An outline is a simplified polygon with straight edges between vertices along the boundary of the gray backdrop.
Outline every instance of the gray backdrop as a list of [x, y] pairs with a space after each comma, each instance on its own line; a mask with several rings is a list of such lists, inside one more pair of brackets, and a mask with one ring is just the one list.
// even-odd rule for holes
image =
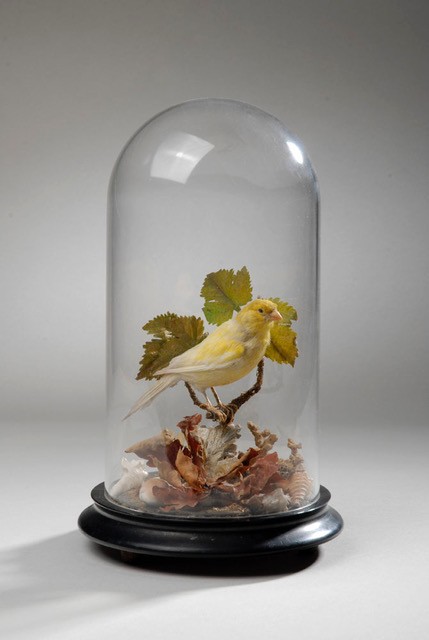
[[[17, 459], [28, 456], [29, 477], [17, 470], [27, 489], [27, 508], [34, 510], [31, 528], [18, 518], [13, 540], [29, 544], [20, 554], [23, 567], [37, 575], [35, 594], [50, 599], [51, 580], [41, 559], [53, 557], [59, 565], [57, 591], [81, 593], [81, 575], [86, 574], [85, 588], [94, 591], [108, 579], [89, 551], [79, 566], [80, 538], [71, 533], [79, 507], [85, 504], [90, 485], [102, 480], [102, 421], [104, 402], [105, 320], [105, 208], [108, 179], [117, 154], [130, 135], [151, 116], [173, 104], [195, 97], [216, 96], [248, 101], [280, 118], [305, 144], [319, 178], [322, 201], [321, 250], [321, 354], [322, 480], [337, 492], [337, 506], [348, 519], [349, 533], [363, 526], [355, 542], [345, 534], [325, 554], [335, 560], [313, 594], [302, 584], [297, 611], [308, 611], [305, 594], [321, 622], [338, 601], [351, 622], [328, 638], [382, 637], [383, 606], [370, 607], [389, 588], [390, 638], [423, 637], [423, 603], [410, 595], [420, 563], [415, 555], [403, 561], [410, 573], [398, 580], [392, 568], [406, 541], [411, 552], [415, 541], [403, 535], [393, 542], [398, 507], [414, 505], [408, 516], [416, 527], [422, 510], [427, 514], [426, 475], [429, 360], [428, 323], [429, 80], [428, 3], [420, 0], [215, 0], [1, 0], [0, 7], [1, 119], [0, 215], [1, 351], [0, 407], [6, 438], [4, 456], [14, 474]], [[82, 478], [69, 479], [67, 505], [56, 489], [57, 511], [45, 532], [36, 507], [40, 493], [30, 493], [35, 471], [43, 478], [48, 465], [36, 465], [39, 456], [72, 454], [71, 466], [79, 460]], [[362, 513], [362, 493], [350, 473], [358, 446], [368, 465], [374, 507]], [[378, 616], [379, 632], [364, 636], [356, 627], [358, 597], [363, 597], [363, 616]], [[74, 544], [74, 566], [64, 565], [63, 538], [34, 549], [30, 538], [64, 534], [69, 548]], [[358, 588], [362, 564], [367, 561], [374, 591], [365, 599], [366, 587]], [[128, 591], [149, 597], [137, 579], [125, 576]], [[341, 588], [324, 601], [327, 574]], [[177, 599], [183, 585], [156, 584]], [[111, 584], [110, 600], [96, 606], [106, 615], [117, 591]], [[248, 583], [236, 593], [237, 601], [247, 603]], [[64, 626], [60, 637], [100, 637], [97, 625], [92, 634], [69, 636]], [[28, 601], [28, 592], [19, 590], [14, 604]], [[386, 540], [397, 546], [387, 562]], [[396, 447], [394, 457], [382, 451], [386, 443]], [[169, 618], [157, 631], [167, 638]], [[14, 514], [21, 498], [9, 500]], [[395, 598], [393, 584], [405, 589]], [[373, 514], [378, 525], [361, 519]], [[314, 637], [309, 617], [307, 624], [308, 637]], [[248, 633], [259, 628], [255, 618], [252, 623]], [[51, 638], [44, 626], [40, 638]], [[76, 603], [77, 614], [87, 610]], [[197, 591], [206, 584], [192, 583]]]
[[1, 232], [2, 349], [1, 412], [5, 418], [95, 417], [102, 411], [104, 388], [104, 295], [106, 189], [113, 163], [125, 141], [147, 119], [164, 108], [189, 98], [211, 96], [228, 97], [250, 102], [276, 115], [304, 142], [319, 177], [322, 202], [321, 265], [321, 398], [323, 420], [332, 423], [423, 423], [427, 417], [428, 341], [428, 86], [428, 11], [426, 2], [376, 1], [215, 1], [26, 1], [1, 2]]

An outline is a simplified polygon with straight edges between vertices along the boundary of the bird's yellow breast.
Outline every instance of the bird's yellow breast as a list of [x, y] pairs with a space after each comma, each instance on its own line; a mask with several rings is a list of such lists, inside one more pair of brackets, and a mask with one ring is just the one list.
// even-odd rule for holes
[[270, 334], [269, 327], [265, 326], [260, 331], [250, 330], [233, 319], [221, 325], [201, 343], [172, 361], [166, 371], [181, 369], [181, 377], [198, 388], [202, 390], [212, 386], [221, 386], [229, 384], [238, 380], [252, 371], [263, 357], [270, 340]]

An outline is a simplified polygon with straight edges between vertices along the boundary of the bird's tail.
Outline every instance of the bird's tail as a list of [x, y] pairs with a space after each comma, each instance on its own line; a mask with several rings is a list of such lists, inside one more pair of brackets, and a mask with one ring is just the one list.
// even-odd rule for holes
[[149, 405], [155, 397], [167, 388], [173, 386], [178, 382], [180, 378], [175, 374], [168, 374], [163, 376], [146, 392], [141, 396], [131, 408], [127, 415], [122, 419], [125, 420], [138, 411], [143, 408]]

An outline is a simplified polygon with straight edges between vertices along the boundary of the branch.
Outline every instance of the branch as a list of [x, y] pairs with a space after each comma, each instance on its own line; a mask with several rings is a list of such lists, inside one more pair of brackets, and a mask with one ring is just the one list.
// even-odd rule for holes
[[263, 380], [264, 365], [264, 361], [265, 360], [261, 359], [257, 366], [257, 378], [255, 384], [247, 391], [232, 400], [231, 401], [228, 406], [233, 406], [235, 409], [234, 413], [236, 413], [241, 406], [257, 393], [259, 392], [262, 386]]
[[263, 359], [257, 364], [257, 376], [255, 384], [248, 390], [232, 400], [227, 404], [219, 403], [215, 406], [200, 402], [195, 392], [189, 383], [185, 381], [185, 385], [194, 404], [206, 412], [206, 418], [217, 422], [221, 425], [228, 425], [232, 424], [235, 414], [243, 404], [260, 391], [263, 381], [264, 362]]
[[[219, 405], [215, 406], [200, 402], [196, 394], [191, 385], [187, 382], [184, 383], [194, 404], [206, 412], [206, 417], [221, 424], [227, 423], [227, 417], [224, 411], [223, 412], [224, 405]], [[222, 406], [222, 409], [219, 407]]]

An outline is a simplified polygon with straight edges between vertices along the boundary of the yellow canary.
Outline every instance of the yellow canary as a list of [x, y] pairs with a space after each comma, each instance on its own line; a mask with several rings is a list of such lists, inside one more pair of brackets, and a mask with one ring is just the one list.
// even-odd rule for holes
[[230, 384], [242, 378], [254, 369], [263, 357], [270, 342], [270, 332], [273, 324], [282, 320], [276, 304], [267, 299], [257, 299], [250, 302], [238, 312], [236, 316], [220, 325], [200, 343], [178, 356], [172, 358], [168, 366], [157, 371], [155, 375], [161, 377], [132, 407], [126, 418], [148, 405], [158, 394], [181, 381], [187, 382], [205, 395], [206, 401], [210, 403], [206, 392], [208, 388]]

